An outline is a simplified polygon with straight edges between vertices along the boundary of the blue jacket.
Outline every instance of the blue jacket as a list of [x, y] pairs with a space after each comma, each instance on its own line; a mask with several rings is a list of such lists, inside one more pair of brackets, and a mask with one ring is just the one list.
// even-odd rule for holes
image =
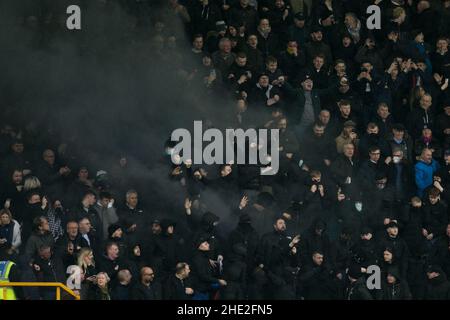
[[417, 162], [415, 166], [415, 179], [418, 190], [417, 191], [418, 196], [422, 197], [425, 189], [430, 186], [433, 182], [433, 174], [439, 169], [440, 165], [436, 160], [432, 160], [432, 161], [429, 165], [422, 161]]

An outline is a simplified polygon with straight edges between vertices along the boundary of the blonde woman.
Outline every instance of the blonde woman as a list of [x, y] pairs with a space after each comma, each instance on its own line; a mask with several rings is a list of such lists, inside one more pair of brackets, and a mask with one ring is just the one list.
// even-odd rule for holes
[[20, 226], [18, 222], [12, 218], [12, 215], [9, 209], [0, 209], [0, 251], [8, 256], [13, 256], [19, 252], [18, 248], [19, 248], [22, 242], [21, 237], [21, 231]]
[[94, 257], [92, 249], [88, 248], [82, 248], [78, 254], [77, 264], [81, 271], [81, 299], [85, 300], [90, 289], [94, 284], [96, 280], [97, 271], [95, 265]]
[[31, 190], [40, 189], [41, 187], [41, 183], [39, 179], [35, 176], [29, 176], [25, 178], [24, 182], [24, 186], [23, 188], [25, 192], [27, 192]]
[[88, 293], [88, 300], [111, 300], [110, 290], [108, 285], [110, 280], [108, 274], [104, 272], [101, 272], [96, 275], [96, 281], [94, 285], [92, 285]]

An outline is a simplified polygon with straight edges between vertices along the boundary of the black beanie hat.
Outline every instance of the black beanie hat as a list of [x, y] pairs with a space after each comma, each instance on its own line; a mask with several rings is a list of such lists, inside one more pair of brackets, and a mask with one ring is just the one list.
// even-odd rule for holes
[[108, 227], [108, 233], [110, 237], [114, 234], [115, 230], [116, 232], [117, 230], [123, 228], [118, 224], [113, 224]]

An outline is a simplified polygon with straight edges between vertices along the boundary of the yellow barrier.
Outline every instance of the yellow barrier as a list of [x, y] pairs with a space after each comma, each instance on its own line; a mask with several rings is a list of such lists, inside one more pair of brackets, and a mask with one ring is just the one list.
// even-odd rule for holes
[[56, 300], [61, 300], [61, 289], [62, 289], [71, 295], [76, 299], [74, 300], [80, 300], [80, 296], [78, 295], [64, 284], [57, 282], [1, 282], [0, 287], [3, 287], [2, 293], [4, 298], [6, 295], [6, 288], [9, 287], [55, 287], [56, 289]]

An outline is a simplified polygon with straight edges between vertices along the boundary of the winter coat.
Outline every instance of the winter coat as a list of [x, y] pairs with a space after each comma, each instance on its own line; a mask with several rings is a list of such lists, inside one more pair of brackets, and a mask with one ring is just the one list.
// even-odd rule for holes
[[136, 284], [132, 289], [131, 292], [131, 299], [134, 300], [162, 300], [162, 291], [160, 283], [156, 281], [152, 281], [149, 286], [147, 286], [141, 283]]
[[333, 282], [331, 270], [323, 265], [319, 266], [315, 265], [312, 262], [305, 265], [300, 276], [300, 283], [302, 295], [306, 300], [324, 300], [335, 299], [337, 292], [337, 288]]
[[373, 298], [368, 289], [366, 285], [366, 280], [362, 277], [361, 277], [354, 282], [348, 285], [345, 291], [345, 294], [344, 299], [347, 300], [373, 300]]
[[433, 205], [428, 203], [424, 207], [424, 224], [423, 226], [428, 232], [433, 234], [435, 238], [436, 237], [444, 236], [447, 226], [448, 221], [449, 223], [447, 205], [440, 201]]
[[206, 293], [210, 292], [212, 284], [218, 284], [218, 279], [215, 275], [215, 270], [210, 264], [209, 260], [208, 252], [202, 252], [198, 250], [194, 256], [192, 262], [192, 275], [194, 282], [194, 291], [202, 293]]
[[426, 291], [425, 299], [428, 300], [446, 300], [450, 299], [450, 284], [447, 279], [447, 277], [445, 274], [441, 274], [435, 278], [428, 280], [428, 285]]
[[422, 197], [425, 189], [430, 186], [433, 182], [433, 174], [439, 169], [440, 165], [433, 158], [432, 163], [428, 164], [422, 161], [418, 161], [415, 166], [415, 180], [417, 188], [417, 196]]
[[190, 278], [182, 280], [178, 278], [174, 275], [170, 275], [166, 281], [163, 288], [163, 294], [164, 300], [191, 300], [192, 296], [191, 295], [187, 295], [185, 289], [191, 287], [192, 289]]
[[398, 280], [395, 284], [390, 284], [386, 282], [383, 283], [382, 286], [381, 292], [378, 293], [378, 299], [383, 300], [411, 300], [412, 298], [411, 291], [410, 293], [409, 287], [406, 282]]

